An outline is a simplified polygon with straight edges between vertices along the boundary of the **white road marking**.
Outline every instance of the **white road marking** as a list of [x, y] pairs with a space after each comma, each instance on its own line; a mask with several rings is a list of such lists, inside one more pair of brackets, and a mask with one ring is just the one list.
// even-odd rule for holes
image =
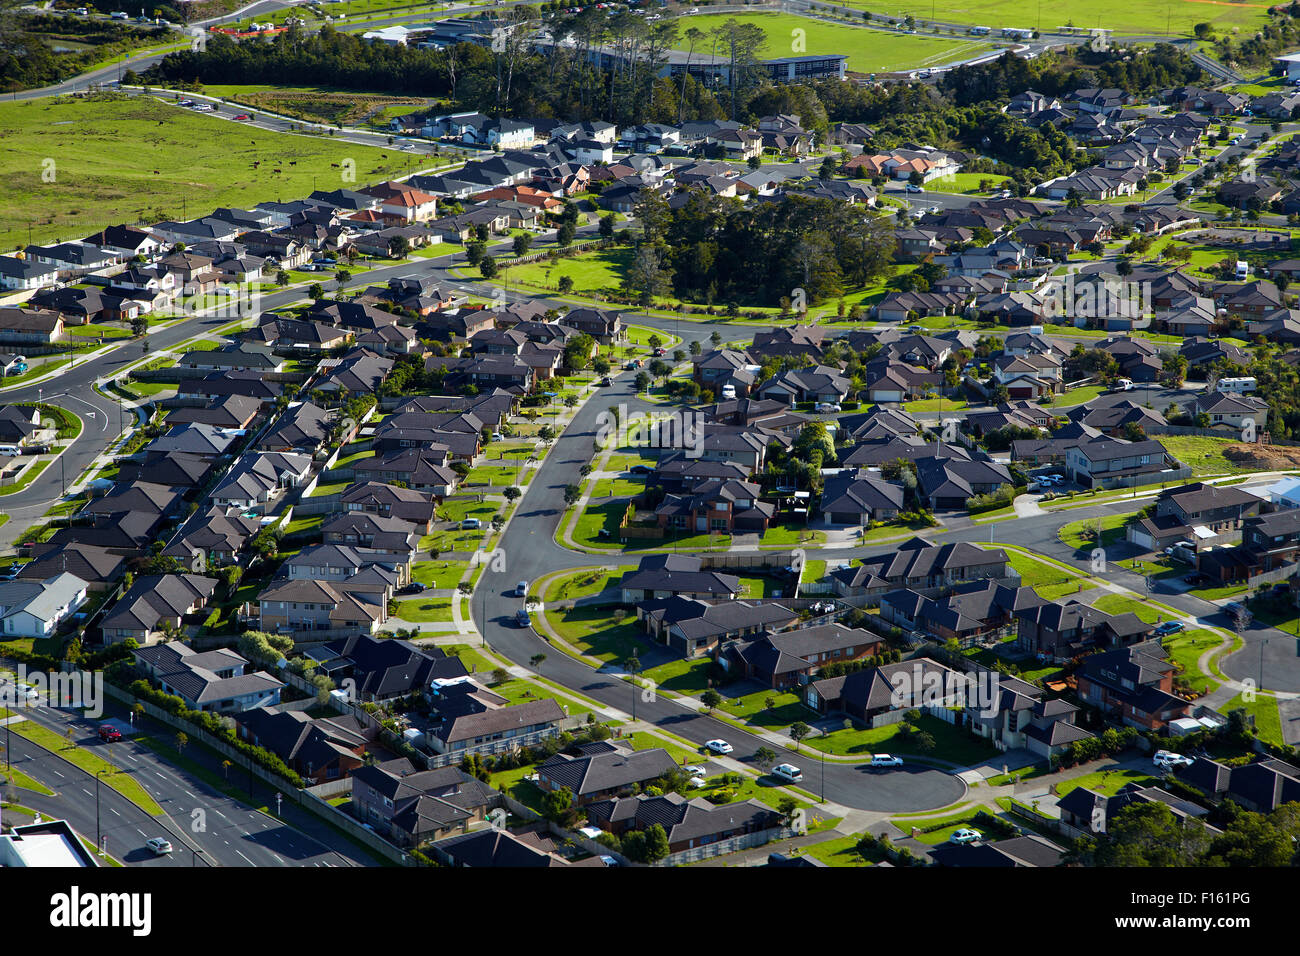
[[242, 851], [236, 850], [237, 854], [251, 865], [255, 865], [252, 860], [242, 853]]

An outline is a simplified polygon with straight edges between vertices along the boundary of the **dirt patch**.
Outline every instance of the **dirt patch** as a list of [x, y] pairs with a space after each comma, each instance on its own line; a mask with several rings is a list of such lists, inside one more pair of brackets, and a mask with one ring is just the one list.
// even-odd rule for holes
[[1284, 471], [1300, 469], [1300, 447], [1239, 443], [1225, 446], [1222, 453], [1226, 459], [1252, 470]]

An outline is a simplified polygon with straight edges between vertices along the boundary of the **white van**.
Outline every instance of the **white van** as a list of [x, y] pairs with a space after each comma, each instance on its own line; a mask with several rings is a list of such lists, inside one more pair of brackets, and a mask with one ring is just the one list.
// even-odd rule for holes
[[787, 763], [783, 763], [773, 768], [772, 775], [791, 783], [800, 783], [803, 779], [801, 769], [795, 766]]
[[1231, 393], [1244, 394], [1255, 391], [1257, 384], [1256, 377], [1226, 377], [1218, 380], [1215, 386], [1216, 390], [1221, 393]]
[[0, 456], [13, 457], [21, 455], [22, 453], [21, 449], [17, 446], [9, 444], [0, 445]]

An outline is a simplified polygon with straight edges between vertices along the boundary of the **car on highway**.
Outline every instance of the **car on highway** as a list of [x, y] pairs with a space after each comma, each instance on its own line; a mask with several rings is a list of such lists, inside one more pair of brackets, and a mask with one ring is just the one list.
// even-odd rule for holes
[[1155, 636], [1163, 636], [1179, 632], [1185, 628], [1183, 623], [1176, 621], [1167, 621], [1159, 625], [1155, 630]]
[[899, 757], [882, 753], [882, 754], [872, 754], [869, 764], [872, 768], [878, 768], [902, 766], [904, 761]]
[[109, 742], [120, 741], [123, 737], [122, 733], [115, 727], [110, 724], [102, 724], [98, 729], [98, 735], [100, 739]]
[[704, 746], [713, 753], [723, 755], [732, 753], [734, 749], [729, 743], [721, 739], [713, 739], [706, 742]]
[[146, 845], [155, 855], [160, 856], [170, 854], [173, 849], [172, 844], [166, 839], [159, 837], [155, 837], [146, 841]]
[[961, 845], [969, 844], [978, 842], [983, 839], [982, 835], [979, 831], [969, 828], [963, 827], [953, 832], [948, 839], [950, 843]]
[[773, 768], [772, 775], [780, 779], [790, 783], [798, 783], [802, 782], [803, 778], [800, 768], [791, 764], [786, 763], [782, 763]]

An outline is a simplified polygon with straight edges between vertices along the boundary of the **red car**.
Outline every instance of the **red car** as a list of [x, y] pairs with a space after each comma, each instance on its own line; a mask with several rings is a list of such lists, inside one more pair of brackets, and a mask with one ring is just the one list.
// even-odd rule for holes
[[119, 730], [111, 725], [105, 724], [99, 727], [98, 732], [101, 739], [107, 742], [113, 742], [121, 740], [123, 736]]
[[248, 121], [251, 117], [247, 114], [240, 114], [233, 117], [235, 121]]

